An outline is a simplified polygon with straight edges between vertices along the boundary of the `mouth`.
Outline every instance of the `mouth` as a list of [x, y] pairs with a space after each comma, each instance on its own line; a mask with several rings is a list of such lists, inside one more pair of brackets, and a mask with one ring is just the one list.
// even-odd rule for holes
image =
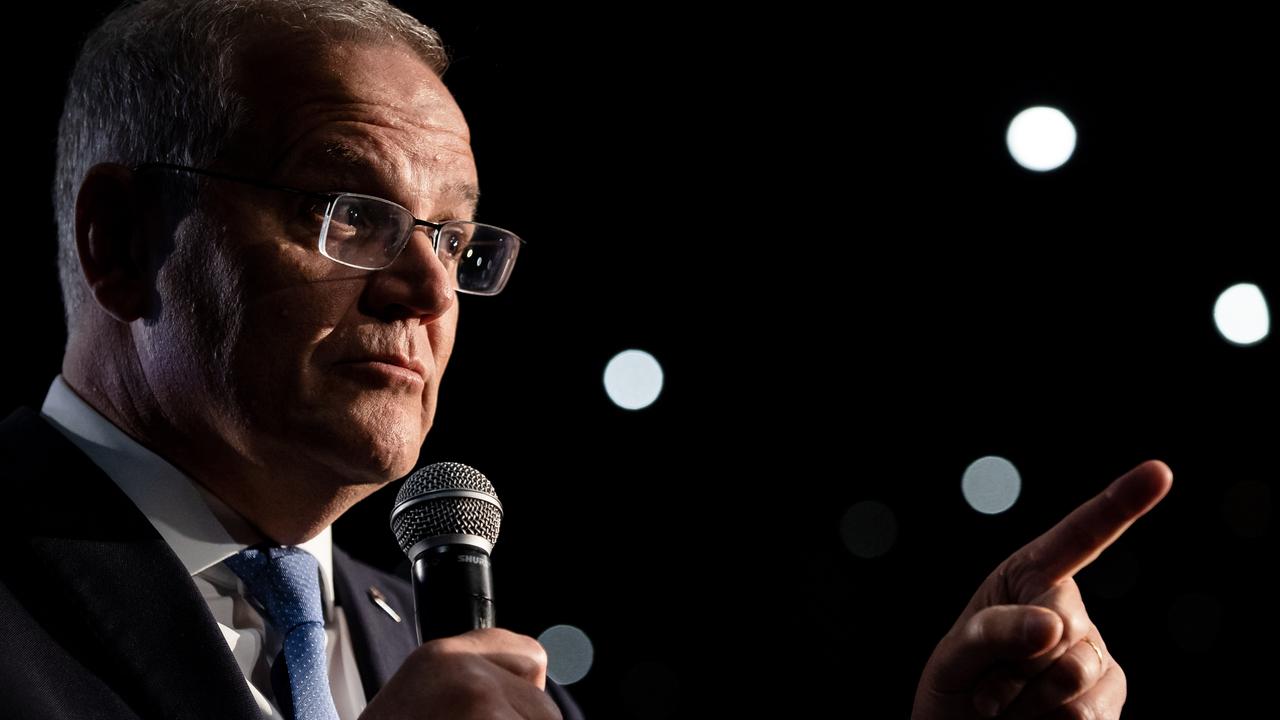
[[392, 355], [378, 355], [337, 362], [334, 366], [347, 373], [355, 374], [366, 380], [371, 380], [380, 384], [408, 384], [420, 387], [426, 384], [426, 367], [418, 360]]

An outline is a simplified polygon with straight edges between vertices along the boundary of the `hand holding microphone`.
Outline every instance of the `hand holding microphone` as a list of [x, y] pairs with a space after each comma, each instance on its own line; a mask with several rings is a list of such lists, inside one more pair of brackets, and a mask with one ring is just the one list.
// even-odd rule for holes
[[558, 707], [545, 692], [547, 653], [535, 639], [495, 628], [489, 553], [497, 539], [503, 509], [490, 482], [478, 471], [458, 463], [437, 463], [418, 470], [403, 483], [392, 512], [391, 525], [399, 544], [412, 562], [418, 640], [423, 643], [370, 702], [360, 719], [393, 718], [482, 718], [514, 716], [530, 720], [561, 719]]

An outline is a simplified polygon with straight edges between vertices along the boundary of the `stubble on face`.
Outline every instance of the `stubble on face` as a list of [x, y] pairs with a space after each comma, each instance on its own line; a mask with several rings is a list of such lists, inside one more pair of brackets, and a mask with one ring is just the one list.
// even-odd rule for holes
[[[161, 385], [171, 388], [169, 403], [191, 409], [186, 421], [200, 437], [217, 438], [217, 465], [240, 465], [247, 473], [272, 475], [282, 485], [337, 487], [364, 484], [368, 491], [411, 470], [434, 416], [439, 383], [453, 347], [458, 304], [423, 286], [437, 280], [427, 237], [418, 232], [392, 268], [375, 273], [341, 266], [318, 254], [313, 236], [301, 228], [285, 194], [216, 182], [207, 184], [209, 237], [199, 239], [187, 262], [175, 262], [169, 279], [194, 286], [171, 311], [176, 321], [159, 329], [178, 341], [153, 351]], [[391, 199], [428, 219], [465, 216], [474, 211], [443, 190], [447, 185], [476, 184], [466, 121], [437, 76], [405, 47], [338, 43], [323, 50], [262, 44], [245, 55], [244, 93], [258, 120], [221, 161], [232, 171], [310, 190], [349, 190]], [[349, 370], [348, 361], [390, 352], [420, 361], [424, 377], [420, 385]], [[331, 157], [341, 147], [346, 158]]]

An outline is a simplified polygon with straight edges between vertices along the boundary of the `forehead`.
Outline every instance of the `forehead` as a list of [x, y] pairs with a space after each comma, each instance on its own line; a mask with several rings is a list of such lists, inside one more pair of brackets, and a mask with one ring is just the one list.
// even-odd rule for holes
[[398, 185], [416, 195], [412, 201], [435, 206], [444, 201], [475, 204], [478, 194], [469, 129], [459, 107], [439, 77], [407, 47], [398, 45], [321, 41], [313, 38], [307, 41], [260, 42], [242, 52], [234, 84], [247, 102], [250, 114], [241, 136], [232, 145], [231, 153], [244, 155], [232, 160], [267, 177], [289, 177], [294, 180], [373, 182]]

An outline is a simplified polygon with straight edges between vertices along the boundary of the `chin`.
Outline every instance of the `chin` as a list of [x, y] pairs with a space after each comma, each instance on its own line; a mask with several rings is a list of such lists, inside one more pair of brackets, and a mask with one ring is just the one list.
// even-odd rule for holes
[[329, 466], [339, 470], [344, 484], [385, 483], [398, 478], [409, 472], [416, 462], [417, 454], [416, 449], [411, 452], [406, 448], [398, 446], [388, 447], [373, 445], [349, 444], [345, 447], [328, 447], [326, 454], [330, 456]]
[[407, 475], [416, 464], [430, 421], [423, 409], [423, 400], [382, 393], [362, 393], [354, 397], [334, 393], [311, 412], [301, 416], [295, 414], [292, 435], [301, 447], [305, 447], [319, 464], [335, 471], [342, 484], [385, 483]]
[[422, 443], [421, 437], [415, 429], [409, 430], [406, 423], [382, 429], [364, 436], [364, 442], [359, 442], [360, 438], [350, 437], [353, 442], [346, 448], [350, 467], [369, 481], [388, 482], [402, 477], [410, 472], [416, 464]]

